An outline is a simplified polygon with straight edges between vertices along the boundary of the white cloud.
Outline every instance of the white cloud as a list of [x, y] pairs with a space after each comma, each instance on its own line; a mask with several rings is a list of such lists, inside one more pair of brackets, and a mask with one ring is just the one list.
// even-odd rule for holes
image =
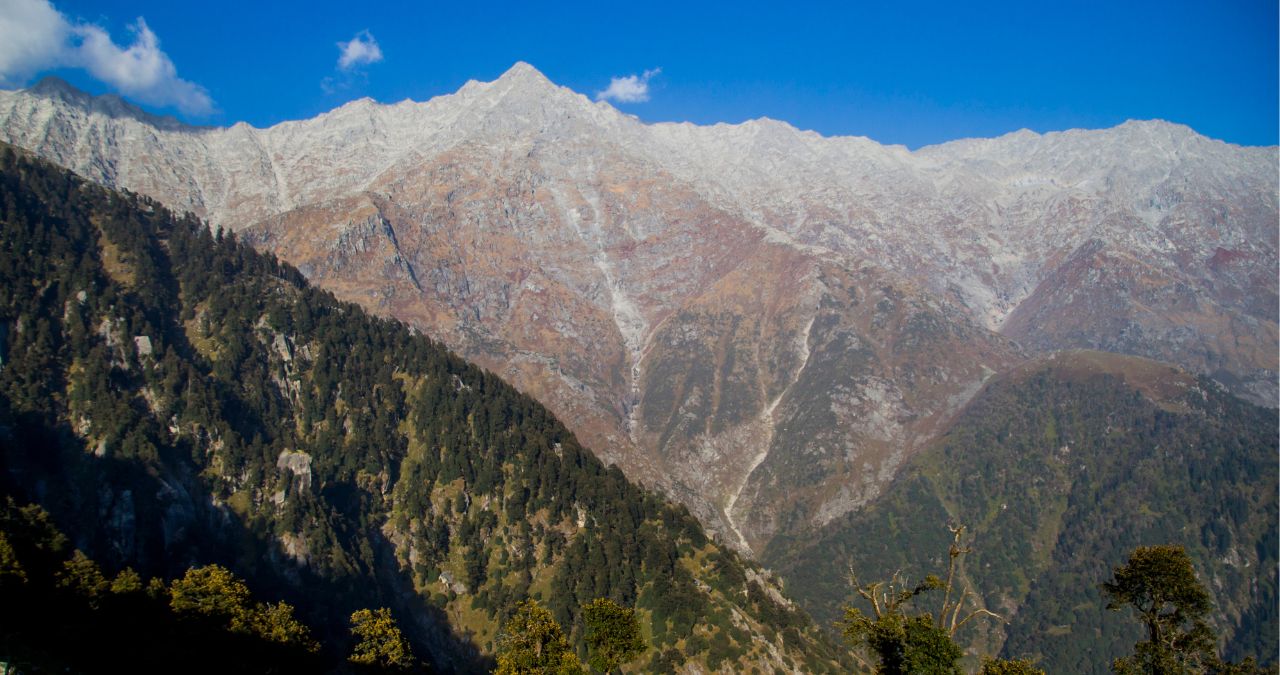
[[141, 17], [130, 27], [134, 40], [126, 47], [118, 46], [104, 28], [88, 23], [71, 24], [48, 0], [4, 0], [0, 5], [0, 82], [17, 85], [41, 70], [60, 67], [82, 68], [99, 80], [125, 95], [144, 103], [160, 106], [172, 106], [188, 114], [205, 115], [214, 111], [214, 105], [205, 88], [177, 77], [175, 65], [160, 48], [160, 40]]
[[82, 40], [79, 50], [83, 66], [96, 78], [114, 87], [122, 93], [143, 102], [161, 106], [171, 105], [188, 114], [205, 115], [214, 111], [213, 102], [203, 87], [177, 77], [175, 65], [159, 47], [159, 40], [141, 17], [130, 28], [136, 39], [127, 49], [117, 46], [106, 32], [97, 26], [88, 25], [77, 27], [76, 32]]
[[649, 82], [651, 78], [661, 73], [661, 67], [650, 70], [646, 70], [639, 76], [633, 74], [627, 76], [611, 78], [609, 87], [602, 91], [596, 93], [596, 100], [611, 100], [621, 103], [636, 103], [649, 101]]
[[368, 30], [363, 30], [356, 34], [350, 41], [336, 43], [341, 52], [337, 63], [337, 69], [345, 72], [366, 65], [372, 64], [383, 60], [383, 54], [376, 40]]
[[65, 65], [69, 55], [68, 42], [71, 36], [71, 27], [60, 13], [46, 0], [6, 0], [0, 3], [0, 82], [9, 85], [20, 84], [41, 69]]

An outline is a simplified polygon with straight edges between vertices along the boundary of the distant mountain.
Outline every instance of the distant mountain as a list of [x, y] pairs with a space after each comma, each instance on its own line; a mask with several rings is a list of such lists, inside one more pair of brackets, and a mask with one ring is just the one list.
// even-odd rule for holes
[[914, 582], [946, 569], [949, 524], [966, 523], [972, 533], [973, 553], [966, 557], [961, 579], [978, 593], [982, 603], [1008, 620], [972, 626], [961, 641], [1007, 657], [1033, 657], [1049, 673], [1109, 673], [1112, 659], [1129, 653], [1141, 636], [1138, 624], [1107, 609], [1098, 587], [1136, 546], [1162, 544], [1185, 545], [1216, 604], [1215, 622], [1228, 658], [1256, 657], [1262, 663], [1277, 660], [1277, 574], [1280, 552], [1277, 517], [1277, 411], [1246, 404], [1207, 380], [1170, 366], [1139, 358], [1094, 352], [1066, 352], [1025, 365], [991, 380], [932, 445], [911, 459], [879, 499], [823, 528], [817, 536], [778, 536], [762, 559], [788, 579], [788, 588], [823, 624], [834, 620], [853, 594], [847, 580], [849, 569], [865, 582], [885, 579], [899, 570]]
[[526, 596], [550, 608], [578, 650], [583, 650], [582, 606], [600, 596], [637, 608], [650, 647], [638, 664], [647, 672], [840, 671], [842, 655], [759, 567], [711, 540], [687, 510], [629, 482], [616, 467], [607, 468], [537, 402], [396, 321], [376, 318], [307, 284], [298, 271], [191, 217], [177, 218], [149, 198], [110, 191], [0, 144], [0, 497], [41, 504], [75, 546], [114, 573], [127, 564], [148, 576], [174, 577], [191, 565], [222, 563], [249, 579], [259, 597], [290, 601], [342, 662], [351, 612], [362, 607], [390, 607], [437, 671], [482, 672], [490, 665], [498, 628]]
[[760, 553], [777, 533], [826, 524], [879, 496], [902, 462], [927, 444], [988, 377], [1034, 354], [1069, 348], [1100, 349], [1161, 359], [1215, 378], [1236, 394], [1270, 407], [1277, 404], [1277, 149], [1232, 147], [1168, 122], [1130, 122], [1113, 129], [960, 141], [911, 151], [858, 138], [826, 138], [767, 119], [732, 125], [646, 124], [552, 83], [528, 64], [518, 64], [493, 83], [470, 82], [454, 95], [387, 106], [363, 99], [311, 119], [270, 127], [191, 128], [156, 120], [115, 100], [94, 99], [52, 83], [0, 95], [0, 136], [100, 182], [137, 191], [236, 231], [257, 247], [274, 252], [339, 297], [427, 332], [547, 404], [586, 443], [633, 478], [678, 498], [725, 540]]

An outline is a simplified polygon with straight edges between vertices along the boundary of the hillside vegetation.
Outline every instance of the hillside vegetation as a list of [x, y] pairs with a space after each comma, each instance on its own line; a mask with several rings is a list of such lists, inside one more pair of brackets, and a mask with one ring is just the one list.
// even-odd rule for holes
[[263, 599], [292, 602], [328, 649], [346, 654], [347, 618], [359, 608], [390, 606], [422, 656], [444, 671], [491, 668], [497, 630], [525, 597], [550, 608], [580, 656], [585, 654], [581, 608], [601, 596], [637, 609], [649, 648], [633, 666], [658, 673], [679, 669], [688, 661], [718, 671], [838, 670], [839, 651], [780, 592], [769, 576], [708, 538], [687, 511], [629, 482], [616, 468], [604, 466], [537, 402], [394, 321], [378, 319], [307, 285], [299, 272], [189, 217], [177, 217], [145, 197], [110, 192], [5, 146], [0, 154], [0, 488], [21, 502], [38, 502], [77, 547], [113, 574], [127, 565], [146, 575], [173, 579], [191, 566], [220, 562], [246, 578]]
[[1217, 606], [1211, 617], [1229, 660], [1253, 656], [1263, 663], [1275, 661], [1277, 652], [1277, 410], [1254, 407], [1179, 369], [1143, 359], [1091, 352], [1069, 352], [1024, 366], [989, 383], [931, 448], [914, 458], [882, 496], [866, 508], [827, 527], [818, 537], [777, 542], [763, 557], [787, 580], [789, 591], [822, 623], [833, 622], [854, 591], [847, 581], [850, 567], [860, 580], [884, 579], [897, 570], [913, 581], [946, 568], [947, 523], [964, 523], [971, 528], [974, 550], [964, 561], [963, 575], [987, 607], [1008, 621], [975, 622], [958, 636], [981, 653], [1034, 658], [1050, 673], [1108, 673], [1113, 659], [1129, 653], [1139, 628], [1107, 608], [1098, 584], [1137, 546], [1168, 544], [1185, 546]]

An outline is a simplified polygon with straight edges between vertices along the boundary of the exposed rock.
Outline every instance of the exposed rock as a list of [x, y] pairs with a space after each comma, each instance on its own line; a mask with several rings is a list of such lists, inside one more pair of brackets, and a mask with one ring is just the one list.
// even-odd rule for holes
[[295, 483], [302, 492], [310, 489], [312, 476], [311, 465], [311, 456], [305, 452], [291, 451], [284, 451], [278, 457], [276, 465], [281, 471], [288, 471], [295, 475], [297, 479]]
[[291, 532], [287, 532], [278, 536], [281, 551], [296, 567], [307, 567], [310, 562], [311, 553], [310, 548], [305, 539], [299, 535]]
[[[362, 99], [310, 120], [259, 128], [194, 129], [84, 95], [32, 90], [0, 93], [0, 136], [108, 185], [125, 187], [192, 211], [275, 253], [339, 296], [422, 329], [541, 400], [607, 461], [679, 498], [727, 540], [756, 550], [780, 529], [821, 525], [875, 497], [902, 463], [972, 396], [985, 378], [1033, 352], [1086, 346], [1155, 357], [1210, 375], [1240, 394], [1274, 407], [1277, 401], [1277, 149], [1233, 147], [1166, 122], [1130, 122], [1112, 129], [1038, 134], [1027, 131], [912, 150], [859, 138], [825, 138], [769, 119], [706, 127], [683, 124], [647, 124], [558, 86], [523, 63], [492, 83], [471, 82], [454, 95], [384, 106]], [[274, 345], [283, 360], [291, 358], [290, 345]]]

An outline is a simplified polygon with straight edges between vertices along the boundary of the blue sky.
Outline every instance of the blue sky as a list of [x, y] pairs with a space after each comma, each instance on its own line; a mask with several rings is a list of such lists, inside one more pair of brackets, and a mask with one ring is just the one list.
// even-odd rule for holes
[[[1278, 143], [1277, 3], [1273, 0], [1054, 3], [1032, 2], [699, 3], [695, 2], [591, 3], [326, 2], [287, 3], [55, 0], [51, 5], [62, 18], [62, 32], [42, 33], [3, 13], [50, 6], [50, 0], [1, 0], [0, 5], [0, 82], [17, 87], [53, 72], [94, 93], [116, 90], [154, 110], [199, 123], [229, 124], [242, 120], [258, 126], [311, 116], [363, 95], [386, 102], [451, 93], [469, 79], [492, 80], [519, 59], [533, 64], [554, 81], [591, 96], [608, 88], [613, 78], [649, 75], [646, 100], [614, 104], [646, 121], [736, 122], [765, 115], [828, 135], [851, 134], [914, 147], [963, 137], [992, 136], [1024, 128], [1042, 131], [1113, 126], [1127, 119], [1160, 118], [1189, 125], [1205, 135], [1251, 146]], [[65, 40], [60, 51], [34, 44], [21, 52], [5, 31], [47, 41]], [[356, 50], [346, 69], [339, 68], [340, 42], [377, 47], [378, 53]], [[155, 40], [128, 51], [141, 37]]]

